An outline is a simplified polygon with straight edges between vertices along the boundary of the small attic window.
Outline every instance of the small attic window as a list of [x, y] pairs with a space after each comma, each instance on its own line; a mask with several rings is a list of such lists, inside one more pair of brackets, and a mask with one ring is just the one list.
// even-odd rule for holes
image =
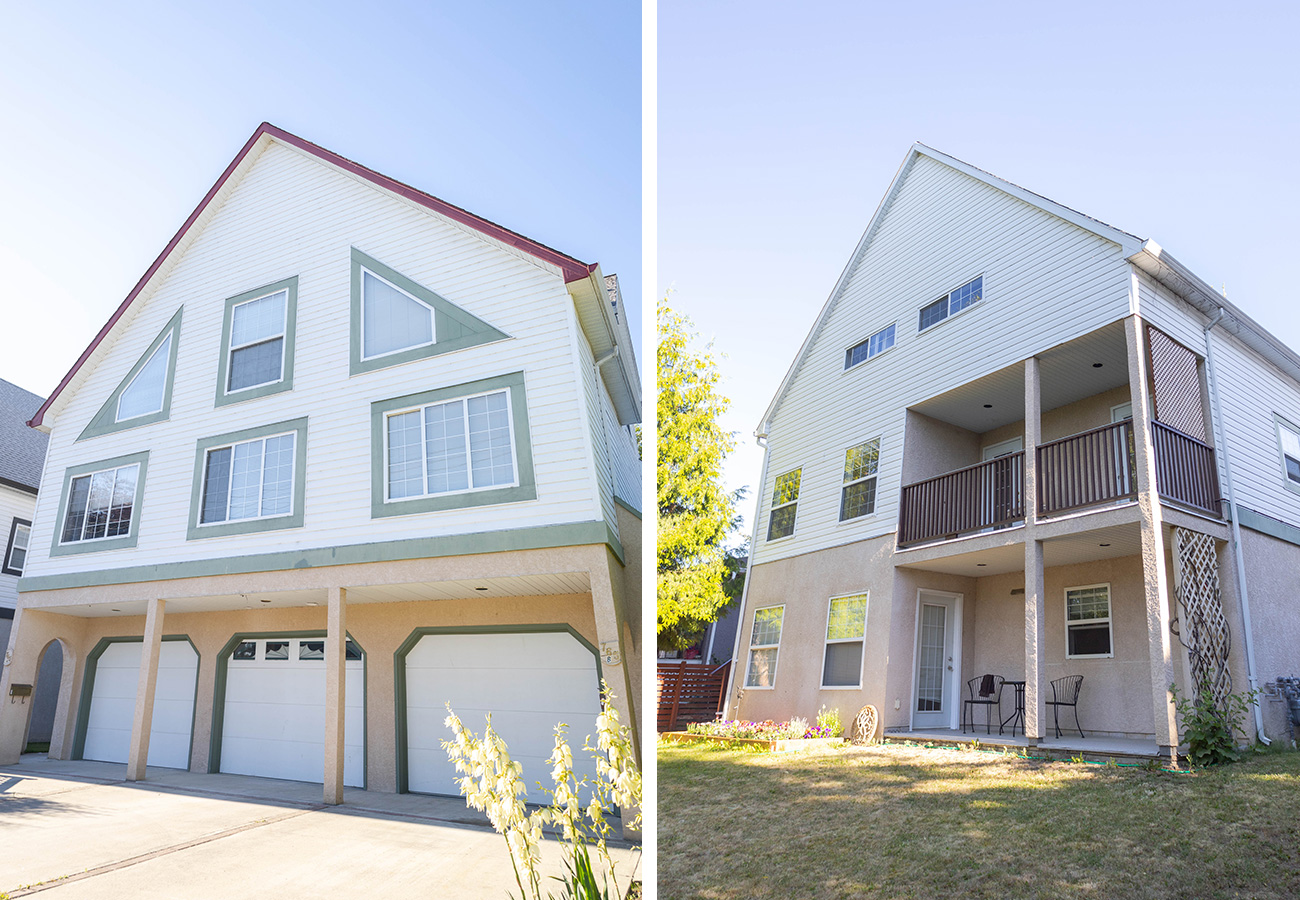
[[409, 349], [427, 346], [435, 343], [434, 311], [431, 306], [363, 267], [362, 272], [362, 358], [367, 360]]
[[981, 299], [983, 293], [982, 276], [979, 276], [921, 309], [918, 331], [923, 331], [972, 305]]
[[159, 412], [163, 409], [172, 337], [169, 332], [145, 364], [120, 394], [117, 406], [116, 421], [120, 422]]

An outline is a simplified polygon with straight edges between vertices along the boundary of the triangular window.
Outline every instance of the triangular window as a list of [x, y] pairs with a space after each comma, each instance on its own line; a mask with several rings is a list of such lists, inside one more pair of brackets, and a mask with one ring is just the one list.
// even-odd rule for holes
[[116, 421], [119, 422], [162, 411], [169, 364], [171, 337], [169, 332], [163, 342], [122, 392], [118, 401]]
[[169, 417], [183, 309], [178, 309], [145, 350], [78, 437], [81, 440], [162, 421]]
[[463, 308], [354, 247], [351, 252], [351, 315], [350, 374], [355, 375], [507, 339], [508, 335]]
[[408, 349], [430, 345], [435, 342], [434, 312], [433, 308], [363, 267], [362, 272], [362, 358], [367, 360]]

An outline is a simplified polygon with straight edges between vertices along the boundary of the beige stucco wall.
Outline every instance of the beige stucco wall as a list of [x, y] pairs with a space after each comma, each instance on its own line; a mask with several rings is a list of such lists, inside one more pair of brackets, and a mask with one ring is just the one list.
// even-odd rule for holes
[[[1300, 546], [1245, 528], [1241, 528], [1242, 546], [1247, 573], [1257, 676], [1261, 686], [1279, 677], [1300, 675]], [[1283, 699], [1263, 698], [1262, 703], [1265, 734], [1272, 740], [1285, 740], [1293, 736]], [[1234, 666], [1233, 678], [1234, 689], [1244, 692], [1248, 687], [1243, 663], [1240, 675]], [[1242, 627], [1237, 624], [1235, 634], [1242, 634]]]
[[[882, 708], [886, 669], [889, 661], [892, 613], [893, 535], [859, 542], [756, 566], [749, 575], [750, 585], [741, 623], [740, 648], [726, 717], [750, 720], [787, 719], [795, 715], [813, 719], [822, 706], [838, 709], [846, 725], [863, 705], [870, 703]], [[869, 592], [862, 687], [854, 689], [820, 689], [830, 597]], [[773, 689], [744, 688], [754, 610], [784, 604], [785, 609], [775, 681]]]
[[906, 416], [905, 444], [901, 479], [904, 486], [980, 462], [980, 436], [970, 431], [908, 409]]
[[[592, 594], [379, 603], [349, 603], [347, 609], [347, 630], [366, 652], [366, 724], [367, 788], [387, 792], [396, 791], [396, 712], [394, 700], [395, 652], [417, 627], [466, 626], [490, 629], [522, 624], [568, 624], [594, 646], [602, 644]], [[200, 654], [191, 771], [208, 771], [217, 661], [221, 650], [234, 634], [325, 630], [327, 610], [325, 603], [318, 606], [164, 614], [163, 633], [188, 636]], [[23, 681], [34, 673], [39, 654], [52, 639], [64, 641], [66, 682], [61, 694], [56, 729], [60, 733], [64, 758], [71, 750], [77, 708], [84, 678], [86, 657], [101, 638], [143, 634], [144, 616], [78, 617], [38, 610], [22, 610], [11, 646], [11, 664], [5, 669], [6, 681]], [[0, 718], [0, 735], [17, 726], [17, 717], [6, 708]], [[346, 578], [346, 573], [335, 570], [335, 578]], [[181, 590], [173, 583], [167, 591]]]

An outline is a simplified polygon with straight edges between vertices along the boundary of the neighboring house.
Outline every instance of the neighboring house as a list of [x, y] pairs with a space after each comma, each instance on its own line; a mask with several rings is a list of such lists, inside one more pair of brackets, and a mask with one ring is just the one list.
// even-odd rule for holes
[[[546, 778], [554, 724], [564, 720], [577, 744], [595, 728], [601, 677], [611, 686], [623, 721], [636, 727], [640, 678], [640, 465], [631, 426], [640, 420], [640, 386], [634, 349], [614, 276], [263, 123], [30, 422], [51, 436], [1, 694], [13, 683], [30, 681], [41, 649], [57, 641], [69, 662], [49, 755], [124, 762], [135, 780], [151, 765], [325, 782], [326, 802], [340, 802], [343, 786], [457, 795], [443, 748], [447, 702], [479, 732], [488, 711], [531, 782]], [[23, 714], [6, 702], [0, 715], [0, 762], [17, 761]]]
[[[1295, 604], [1295, 573], [1300, 571], [1300, 358], [1156, 245], [1134, 237], [919, 144], [908, 155], [758, 428], [766, 450], [728, 715], [749, 719], [813, 716], [824, 703], [850, 719], [865, 704], [877, 706], [885, 729], [957, 729], [968, 682], [989, 673], [1024, 683], [1028, 738], [1052, 737], [1052, 680], [1083, 675], [1077, 710], [1085, 734], [1148, 741], [1166, 753], [1179, 739], [1167, 687], [1210, 680], [1216, 693], [1245, 690], [1300, 671], [1300, 617]], [[1261, 702], [1264, 735], [1290, 738], [1284, 704]], [[1003, 696], [1005, 717], [1015, 701], [1010, 686]]]

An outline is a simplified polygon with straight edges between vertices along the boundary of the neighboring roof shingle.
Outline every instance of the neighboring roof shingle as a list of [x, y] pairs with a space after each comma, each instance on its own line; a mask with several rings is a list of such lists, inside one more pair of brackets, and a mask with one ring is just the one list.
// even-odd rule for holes
[[33, 491], [38, 490], [48, 443], [48, 435], [26, 425], [43, 402], [42, 398], [0, 378], [0, 483], [26, 487]]

